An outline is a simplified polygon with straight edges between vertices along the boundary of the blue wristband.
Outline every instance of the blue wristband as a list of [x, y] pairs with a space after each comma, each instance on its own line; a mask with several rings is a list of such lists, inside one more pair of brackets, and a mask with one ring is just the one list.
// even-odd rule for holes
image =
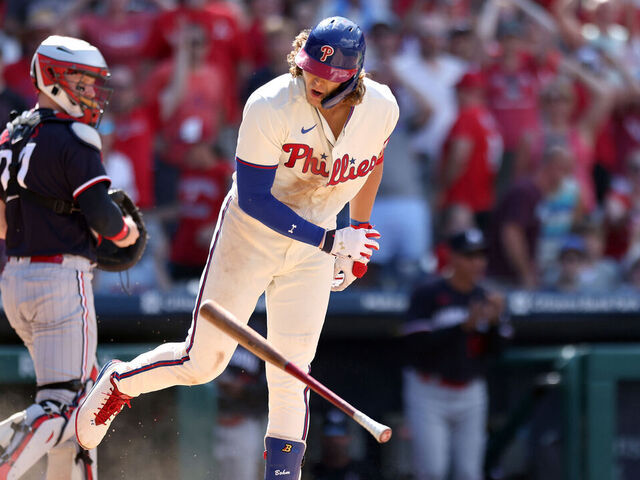
[[362, 225], [367, 225], [371, 222], [367, 221], [364, 221], [362, 222], [352, 219], [350, 219], [350, 225], [356, 227], [358, 227]]

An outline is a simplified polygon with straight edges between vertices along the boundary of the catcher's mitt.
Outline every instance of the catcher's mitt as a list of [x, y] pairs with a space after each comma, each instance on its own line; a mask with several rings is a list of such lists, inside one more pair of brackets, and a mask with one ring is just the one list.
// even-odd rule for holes
[[129, 197], [123, 190], [115, 189], [109, 191], [109, 195], [114, 203], [116, 203], [122, 212], [123, 216], [129, 215], [133, 219], [137, 226], [140, 234], [136, 242], [128, 247], [122, 248], [117, 247], [112, 241], [103, 238], [97, 250], [97, 268], [106, 271], [117, 272], [126, 270], [132, 267], [139, 261], [143, 254], [146, 246], [148, 236], [145, 224], [142, 218], [142, 214], [137, 207]]

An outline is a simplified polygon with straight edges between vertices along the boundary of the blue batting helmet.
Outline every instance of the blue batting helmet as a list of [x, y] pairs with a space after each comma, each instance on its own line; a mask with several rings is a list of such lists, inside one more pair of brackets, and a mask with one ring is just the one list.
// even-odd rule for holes
[[304, 46], [300, 49], [295, 58], [296, 65], [307, 72], [333, 82], [338, 82], [342, 84], [336, 91], [323, 100], [323, 107], [329, 108], [335, 105], [356, 88], [359, 75], [363, 67], [366, 46], [364, 36], [360, 28], [353, 22], [346, 18], [337, 16], [324, 19], [311, 30]]

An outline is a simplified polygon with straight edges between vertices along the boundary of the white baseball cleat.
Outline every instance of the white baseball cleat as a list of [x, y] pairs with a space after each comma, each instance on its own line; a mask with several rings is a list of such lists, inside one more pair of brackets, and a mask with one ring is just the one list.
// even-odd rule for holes
[[107, 432], [111, 423], [115, 417], [123, 408], [125, 404], [130, 408], [130, 400], [134, 398], [122, 393], [118, 389], [118, 381], [115, 376], [117, 364], [122, 362], [118, 360], [111, 360], [102, 369], [93, 387], [83, 400], [78, 408], [75, 421], [76, 439], [83, 448], [89, 450], [98, 446]]

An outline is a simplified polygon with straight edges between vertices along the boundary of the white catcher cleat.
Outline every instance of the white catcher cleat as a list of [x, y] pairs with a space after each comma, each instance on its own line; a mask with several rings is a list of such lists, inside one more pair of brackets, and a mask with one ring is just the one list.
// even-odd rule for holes
[[84, 399], [78, 408], [75, 421], [76, 437], [79, 444], [85, 449], [89, 450], [97, 447], [102, 440], [115, 416], [121, 411], [125, 404], [130, 408], [131, 397], [118, 391], [118, 381], [115, 376], [118, 360], [111, 360], [102, 369], [93, 387]]

